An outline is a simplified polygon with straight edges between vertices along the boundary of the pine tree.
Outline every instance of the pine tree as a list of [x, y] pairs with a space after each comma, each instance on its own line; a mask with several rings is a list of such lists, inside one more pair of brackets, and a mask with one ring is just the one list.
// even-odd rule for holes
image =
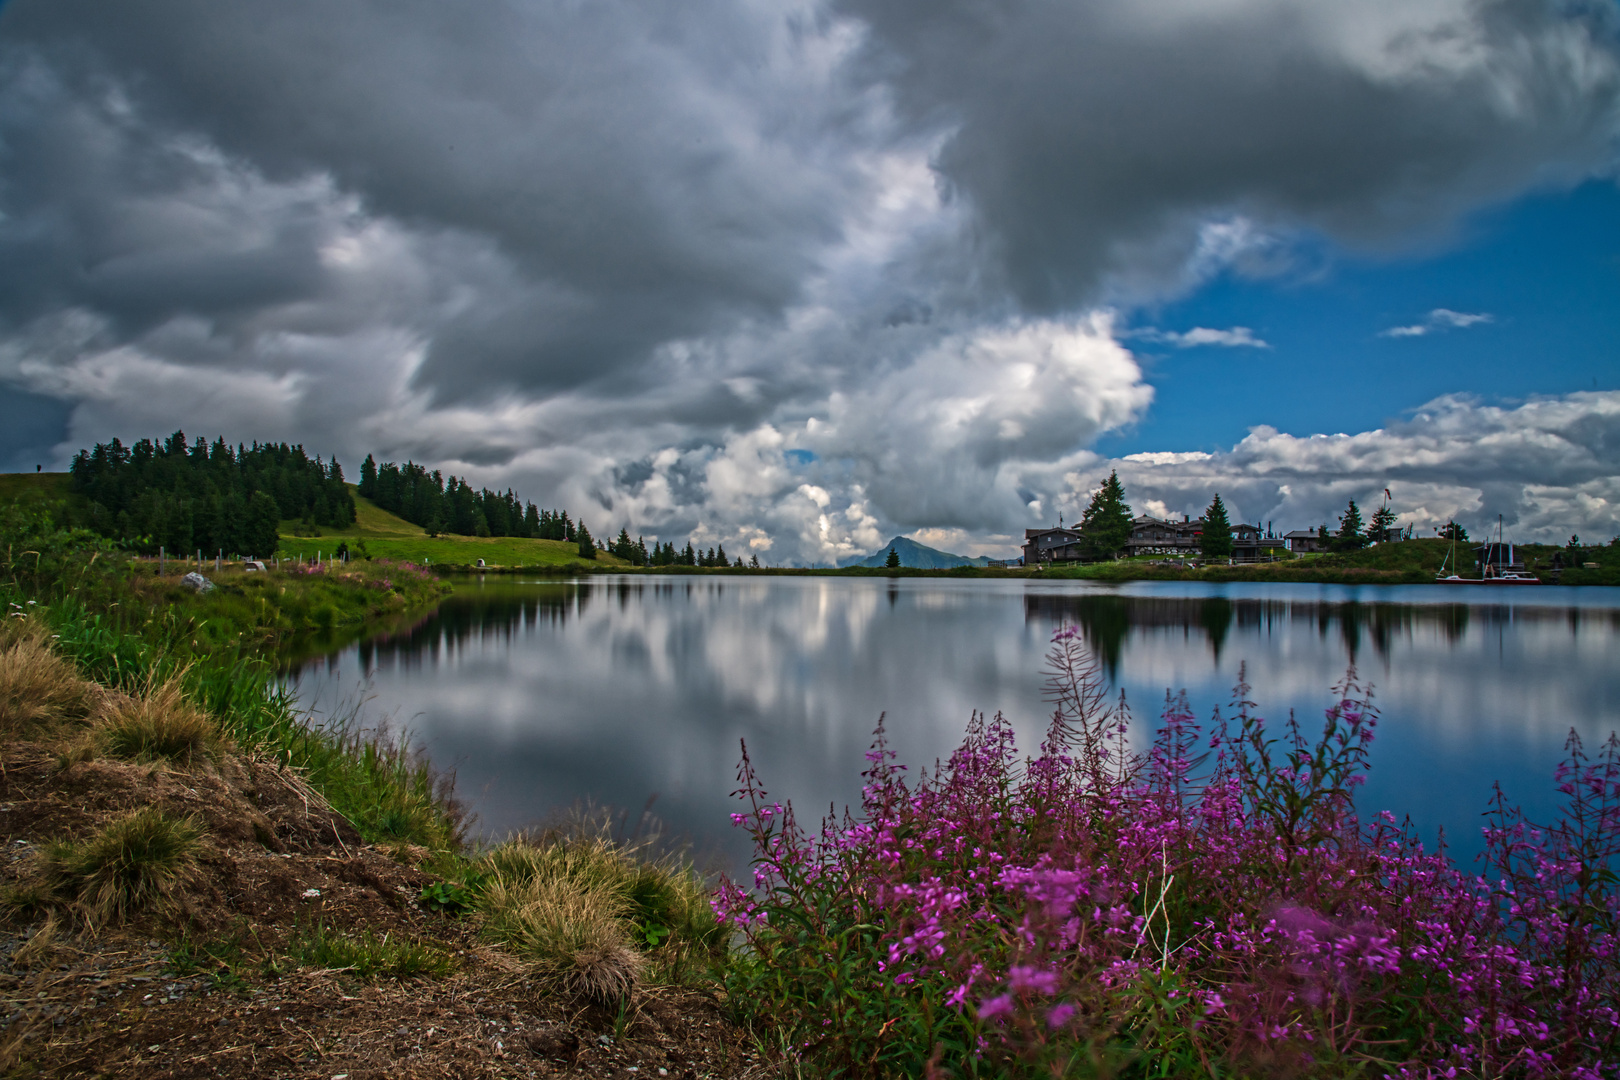
[[582, 520], [576, 526], [577, 551], [579, 558], [587, 560], [595, 560], [597, 556], [597, 550], [589, 532]]
[[1396, 526], [1397, 522], [1396, 514], [1386, 503], [1376, 510], [1369, 521], [1366, 532], [1368, 540], [1375, 543], [1384, 541], [1386, 532]]
[[760, 564], [756, 553], [750, 556], [750, 567], [756, 569], [760, 568]]
[[1079, 529], [1084, 547], [1091, 559], [1108, 559], [1115, 557], [1129, 542], [1131, 530], [1131, 510], [1124, 498], [1123, 488], [1115, 471], [1094, 495], [1082, 518]]
[[886, 556], [885, 565], [886, 568], [899, 568], [901, 565], [901, 560], [896, 548], [891, 546]]
[[713, 565], [720, 567], [730, 567], [730, 560], [724, 551], [723, 544], [717, 546], [713, 561]]
[[1460, 543], [1467, 542], [1468, 538], [1467, 530], [1453, 520], [1449, 520], [1441, 529], [1439, 535], [1443, 539], [1454, 540]]
[[1359, 509], [1355, 501], [1350, 499], [1345, 514], [1340, 516], [1340, 526], [1333, 539], [1333, 549], [1341, 551], [1356, 550], [1366, 545], [1367, 539], [1362, 530], [1363, 523]]
[[1231, 557], [1233, 550], [1230, 522], [1223, 502], [1217, 492], [1204, 515], [1200, 545], [1201, 555], [1207, 560], [1225, 560]]
[[369, 499], [375, 497], [377, 477], [377, 467], [372, 455], [368, 454], [361, 467], [359, 487], [359, 494]]

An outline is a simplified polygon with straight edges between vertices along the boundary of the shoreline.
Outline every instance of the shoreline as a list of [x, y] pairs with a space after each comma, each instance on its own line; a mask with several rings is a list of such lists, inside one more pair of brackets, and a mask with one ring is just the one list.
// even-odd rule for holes
[[[582, 561], [565, 565], [478, 566], [435, 564], [430, 570], [440, 575], [538, 576], [560, 578], [579, 576], [616, 576], [841, 577], [1066, 580], [1119, 584], [1138, 581], [1368, 585], [1400, 585], [1439, 584], [1432, 572], [1420, 570], [1304, 566], [1285, 570], [1276, 566], [1221, 566], [1187, 570], [1151, 567], [1119, 567], [1115, 564], [1047, 569], [981, 567], [935, 568], [892, 568], [703, 567], [681, 566], [642, 567], [593, 565]], [[1620, 587], [1620, 574], [1601, 571], [1565, 571], [1566, 580], [1542, 581], [1545, 586]]]

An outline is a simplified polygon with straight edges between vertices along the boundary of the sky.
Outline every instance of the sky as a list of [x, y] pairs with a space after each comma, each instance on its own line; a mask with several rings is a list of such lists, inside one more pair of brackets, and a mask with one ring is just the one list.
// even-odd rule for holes
[[12, 0], [0, 8], [0, 470], [58, 469], [94, 442], [169, 434], [299, 443], [357, 473], [361, 459], [413, 460], [584, 518], [593, 532], [723, 545], [776, 564], [828, 564], [904, 535], [963, 554], [1011, 555], [1027, 529], [1076, 520], [1103, 477], [1117, 470], [1136, 512], [1197, 516], [1219, 491], [1234, 518], [1290, 529], [1335, 523], [1349, 499], [1391, 507], [1422, 536], [1453, 517], [1478, 533], [1501, 519], [1517, 541], [1605, 541], [1620, 532], [1620, 13], [1614, 0], [856, 0], [497, 0], [452, 6], [418, 0], [287, 0], [272, 6], [181, 0]]

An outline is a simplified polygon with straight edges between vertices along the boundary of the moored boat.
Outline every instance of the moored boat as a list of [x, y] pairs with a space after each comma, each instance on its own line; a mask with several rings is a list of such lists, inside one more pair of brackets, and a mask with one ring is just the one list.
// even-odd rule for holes
[[[1452, 537], [1452, 547], [1436, 576], [1436, 584], [1511, 586], [1538, 585], [1542, 582], [1516, 559], [1515, 545], [1511, 542], [1504, 543], [1502, 537], [1503, 523], [1500, 514], [1497, 539], [1479, 546], [1476, 564], [1480, 567], [1481, 577], [1467, 578], [1457, 575], [1455, 559], [1456, 537]], [[1444, 574], [1448, 562], [1454, 567], [1451, 575]]]

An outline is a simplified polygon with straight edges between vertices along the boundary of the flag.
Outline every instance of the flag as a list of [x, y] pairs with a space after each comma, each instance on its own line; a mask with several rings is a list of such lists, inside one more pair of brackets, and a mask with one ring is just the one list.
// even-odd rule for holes
[[1384, 492], [1386, 499], [1392, 501], [1392, 497], [1388, 488], [1385, 488]]

